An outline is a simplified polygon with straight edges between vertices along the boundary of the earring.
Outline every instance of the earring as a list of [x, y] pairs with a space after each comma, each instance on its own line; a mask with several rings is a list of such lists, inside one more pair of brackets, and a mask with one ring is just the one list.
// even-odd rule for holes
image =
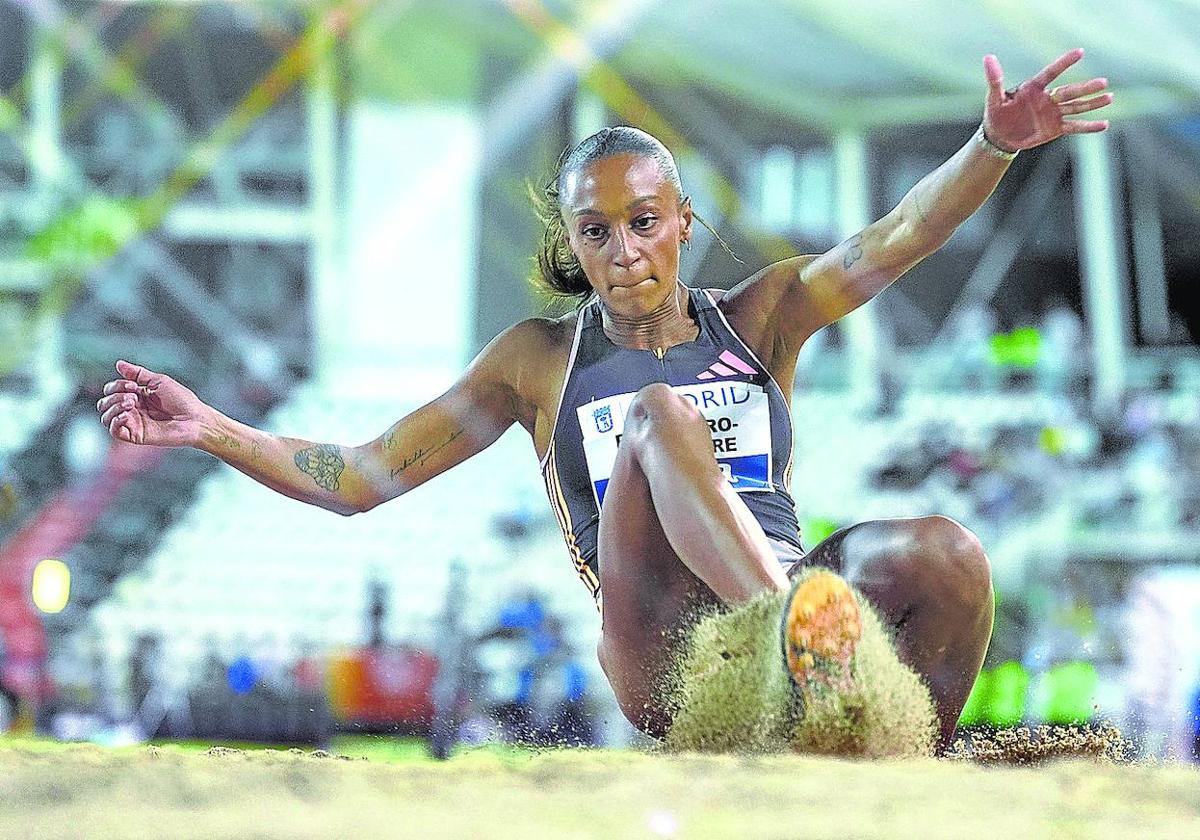
[[686, 250], [690, 251], [691, 247], [691, 242], [690, 238], [685, 240], [684, 239]]

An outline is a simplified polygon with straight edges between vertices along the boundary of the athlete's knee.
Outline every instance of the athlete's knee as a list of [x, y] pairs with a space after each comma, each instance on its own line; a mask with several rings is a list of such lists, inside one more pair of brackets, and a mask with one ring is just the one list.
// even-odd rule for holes
[[951, 599], [969, 608], [991, 603], [992, 591], [990, 562], [978, 537], [966, 527], [948, 517], [937, 515], [914, 520], [914, 537], [926, 568], [931, 576], [936, 577], [936, 585], [946, 598]]
[[842, 548], [847, 574], [856, 581], [868, 582], [873, 589], [888, 592], [897, 602], [926, 601], [966, 611], [975, 611], [991, 601], [991, 580], [989, 563], [980, 541], [971, 531], [955, 521], [942, 515], [864, 523], [847, 532]]
[[693, 403], [673, 391], [670, 386], [663, 383], [652, 383], [639, 390], [630, 404], [626, 428], [626, 433], [631, 435], [642, 434], [667, 427], [676, 427], [682, 424], [703, 425], [704, 421], [703, 416]]

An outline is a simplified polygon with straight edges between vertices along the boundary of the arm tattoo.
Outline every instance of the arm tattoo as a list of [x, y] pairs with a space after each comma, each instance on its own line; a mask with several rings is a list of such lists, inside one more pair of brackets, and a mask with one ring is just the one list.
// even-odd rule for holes
[[327, 490], [334, 491], [339, 490], [339, 478], [345, 466], [338, 446], [329, 444], [318, 444], [297, 452], [294, 457], [297, 467], [303, 472], [312, 476], [317, 485]]
[[847, 242], [847, 251], [843, 260], [843, 268], [849, 270], [863, 255], [863, 250], [861, 246], [861, 242], [862, 238], [861, 234], [857, 234]]
[[422, 465], [434, 454], [448, 445], [464, 433], [464, 429], [460, 428], [451, 433], [447, 439], [435, 446], [417, 449], [400, 463], [398, 467], [391, 469], [390, 476], [393, 481], [406, 470], [415, 464]]
[[241, 443], [230, 435], [222, 432], [220, 433], [215, 433], [209, 436], [209, 441], [215, 445], [225, 446], [230, 449], [241, 449]]

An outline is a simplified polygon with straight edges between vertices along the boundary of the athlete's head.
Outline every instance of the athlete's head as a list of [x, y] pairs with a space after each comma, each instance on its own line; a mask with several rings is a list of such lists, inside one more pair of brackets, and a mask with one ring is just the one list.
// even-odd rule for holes
[[563, 154], [556, 173], [538, 202], [545, 229], [538, 260], [542, 282], [555, 293], [581, 297], [595, 290], [608, 306], [629, 315], [652, 310], [675, 292], [678, 277], [680, 246], [690, 238], [693, 215], [689, 199], [682, 194], [678, 170], [670, 152], [657, 139], [638, 129], [623, 126], [603, 129]]

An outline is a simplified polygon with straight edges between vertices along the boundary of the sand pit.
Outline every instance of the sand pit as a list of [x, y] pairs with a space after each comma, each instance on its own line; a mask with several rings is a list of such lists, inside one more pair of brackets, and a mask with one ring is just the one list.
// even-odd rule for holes
[[1189, 766], [1145, 766], [1086, 761], [1052, 763], [1033, 768], [993, 767], [930, 759], [866, 762], [782, 755], [751, 757], [649, 754], [630, 751], [471, 752], [448, 761], [393, 764], [283, 751], [214, 750], [211, 754], [188, 754], [172, 748], [106, 749], [76, 746], [46, 751], [20, 747], [0, 748], [0, 836], [9, 837], [450, 837], [527, 838], [748, 837], [1043, 837], [1194, 836], [1200, 821], [1200, 772]]

